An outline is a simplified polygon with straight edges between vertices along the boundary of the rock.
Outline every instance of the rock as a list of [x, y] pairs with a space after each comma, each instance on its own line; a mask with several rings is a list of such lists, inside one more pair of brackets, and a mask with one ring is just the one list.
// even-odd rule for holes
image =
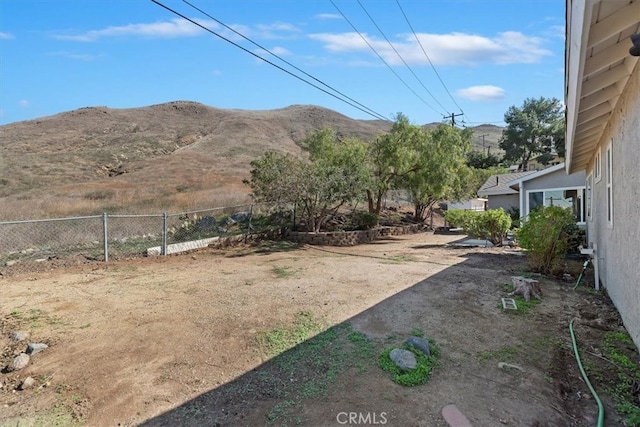
[[244, 212], [237, 212], [231, 215], [231, 219], [232, 219], [237, 222], [240, 222], [248, 220], [250, 216], [250, 212], [242, 211]]
[[412, 336], [404, 341], [404, 343], [418, 350], [427, 356], [430, 356], [430, 350], [429, 341], [423, 338]]
[[36, 381], [35, 379], [29, 376], [30, 377], [25, 378], [20, 385], [19, 384], [18, 390], [25, 390], [31, 388], [35, 385]]
[[391, 360], [401, 369], [406, 370], [410, 370], [415, 369], [417, 365], [417, 361], [415, 356], [413, 352], [407, 350], [395, 348], [391, 351], [389, 355]]
[[20, 261], [18, 260], [10, 260], [6, 261], [5, 265], [8, 267], [10, 267], [18, 263]]
[[48, 348], [48, 345], [43, 343], [29, 343], [26, 350], [26, 354], [33, 355], [44, 350]]
[[23, 332], [19, 331], [18, 331], [11, 333], [11, 338], [14, 340], [19, 341], [23, 341], [27, 339], [27, 334]]
[[19, 355], [15, 357], [7, 367], [6, 370], [8, 372], [17, 371], [22, 369], [26, 367], [28, 364], [30, 360], [30, 356], [28, 354], [24, 353], [20, 353]]
[[505, 369], [514, 369], [524, 372], [524, 369], [521, 367], [517, 365], [503, 362], [499, 362], [498, 364], [498, 368]]

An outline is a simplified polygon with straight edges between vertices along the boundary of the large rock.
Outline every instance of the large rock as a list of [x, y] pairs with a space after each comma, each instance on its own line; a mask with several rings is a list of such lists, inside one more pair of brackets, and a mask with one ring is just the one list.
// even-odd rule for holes
[[417, 365], [417, 361], [415, 356], [413, 352], [407, 350], [395, 348], [391, 351], [389, 355], [391, 360], [401, 369], [406, 370], [410, 370], [415, 369]]
[[22, 369], [26, 367], [28, 364], [30, 360], [30, 356], [25, 353], [21, 353], [13, 359], [7, 367], [6, 370], [8, 372], [17, 371]]
[[43, 343], [29, 343], [26, 350], [26, 354], [33, 355], [48, 348], [48, 345]]
[[423, 338], [413, 336], [406, 339], [404, 343], [418, 350], [427, 356], [430, 356], [430, 350], [429, 341]]

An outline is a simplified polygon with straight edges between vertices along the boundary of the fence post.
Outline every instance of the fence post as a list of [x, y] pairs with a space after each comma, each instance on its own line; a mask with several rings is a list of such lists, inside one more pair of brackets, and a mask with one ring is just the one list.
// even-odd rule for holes
[[162, 243], [161, 254], [164, 256], [168, 255], [167, 254], [167, 232], [168, 234], [167, 225], [168, 221], [167, 220], [168, 216], [166, 212], [165, 211], [162, 215], [163, 220], [162, 231]]
[[108, 242], [108, 230], [107, 219], [108, 217], [106, 212], [102, 214], [103, 224], [103, 243], [104, 257], [104, 261], [107, 262], [109, 261]]

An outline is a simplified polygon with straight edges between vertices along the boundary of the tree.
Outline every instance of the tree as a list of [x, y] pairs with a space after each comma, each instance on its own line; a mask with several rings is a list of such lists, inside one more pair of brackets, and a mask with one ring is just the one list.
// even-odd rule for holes
[[309, 231], [318, 232], [328, 219], [342, 206], [362, 196], [369, 176], [366, 167], [367, 150], [363, 142], [356, 139], [350, 139], [339, 141], [334, 131], [327, 129], [322, 129], [309, 135], [305, 140], [305, 146], [309, 149], [311, 162], [274, 152], [268, 152], [262, 157], [251, 162], [251, 179], [244, 182], [251, 186], [253, 200], [280, 207], [296, 204]]
[[415, 150], [416, 167], [410, 171], [404, 179], [404, 183], [410, 193], [414, 206], [414, 218], [420, 221], [437, 201], [445, 199], [458, 200], [471, 196], [471, 188], [468, 184], [471, 173], [471, 169], [465, 164], [466, 154], [471, 145], [472, 130], [462, 130], [443, 124], [432, 130], [427, 131], [421, 130], [417, 133], [414, 144]]
[[563, 108], [559, 100], [555, 98], [549, 99], [542, 97], [538, 99], [530, 98], [525, 100], [521, 108], [511, 106], [503, 117], [508, 126], [503, 131], [500, 146], [505, 152], [505, 160], [519, 163], [521, 170], [526, 171], [528, 162], [537, 155], [550, 154], [555, 150], [564, 154], [564, 119]]
[[419, 137], [420, 128], [410, 124], [408, 118], [399, 112], [389, 133], [378, 136], [370, 146], [369, 159], [371, 178], [370, 184], [366, 191], [368, 203], [369, 212], [379, 215], [381, 210], [382, 201], [387, 191], [396, 187], [409, 173], [417, 168], [417, 163], [415, 145]]
[[500, 165], [500, 158], [496, 155], [489, 153], [486, 154], [482, 151], [474, 150], [470, 150], [467, 154], [466, 164], [470, 167], [478, 169], [486, 169]]

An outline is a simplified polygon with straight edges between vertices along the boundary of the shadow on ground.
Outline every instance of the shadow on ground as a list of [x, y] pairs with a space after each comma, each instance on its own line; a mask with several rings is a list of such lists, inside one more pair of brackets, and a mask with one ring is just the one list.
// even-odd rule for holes
[[[525, 258], [504, 252], [476, 253], [467, 248], [463, 261], [424, 278], [409, 288], [386, 299], [342, 323], [325, 328], [317, 335], [269, 359], [260, 366], [169, 411], [144, 422], [142, 426], [226, 426], [289, 425], [336, 426], [348, 424], [402, 426], [448, 426], [440, 414], [444, 405], [455, 404], [475, 426], [501, 425], [522, 426], [569, 426], [587, 424], [596, 417], [594, 400], [576, 398], [586, 391], [571, 355], [566, 326], [571, 317], [581, 318], [577, 307], [580, 300], [599, 296], [576, 292], [555, 281], [542, 280], [546, 297], [534, 309], [523, 315], [503, 312], [498, 304], [512, 273], [525, 270]], [[378, 368], [378, 355], [388, 346], [399, 346], [405, 338], [416, 333], [423, 333], [441, 348], [442, 359], [426, 384], [409, 388], [394, 383], [389, 374]], [[301, 312], [303, 323], [318, 321]], [[609, 416], [607, 425], [620, 425]], [[426, 244], [413, 249], [432, 248]]]

